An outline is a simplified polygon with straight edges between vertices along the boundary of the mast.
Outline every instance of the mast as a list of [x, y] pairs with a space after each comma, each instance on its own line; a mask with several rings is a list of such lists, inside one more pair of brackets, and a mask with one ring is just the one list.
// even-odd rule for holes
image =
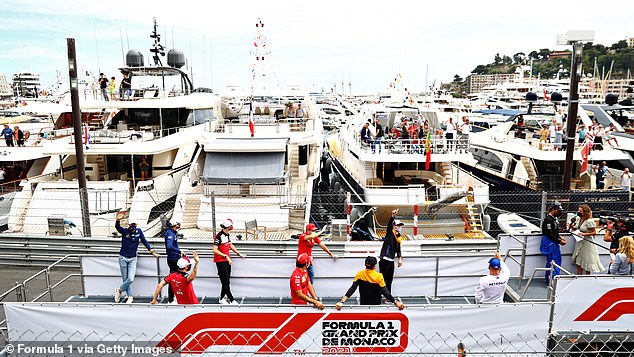
[[159, 56], [165, 56], [165, 48], [160, 42], [161, 35], [157, 31], [157, 20], [155, 16], [153, 19], [154, 26], [153, 24], [153, 31], [149, 38], [154, 39], [154, 43], [152, 48], [150, 50], [153, 54], [154, 64], [157, 66], [162, 66], [162, 62]]

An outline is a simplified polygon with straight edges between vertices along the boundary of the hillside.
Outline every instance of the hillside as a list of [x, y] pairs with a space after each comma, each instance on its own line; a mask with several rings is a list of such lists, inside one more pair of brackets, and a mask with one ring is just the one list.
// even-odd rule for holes
[[[472, 74], [493, 74], [514, 73], [517, 67], [524, 65], [532, 65], [534, 75], [543, 78], [555, 78], [558, 71], [562, 70], [562, 77], [568, 77], [571, 65], [571, 51], [556, 52], [549, 49], [532, 50], [528, 54], [520, 52], [511, 56], [496, 54], [492, 63], [478, 65], [472, 70]], [[600, 44], [586, 43], [583, 49], [583, 72], [591, 74], [595, 73], [595, 60], [598, 77], [607, 74], [613, 62], [611, 79], [626, 78], [627, 74], [634, 72], [634, 48], [627, 47], [627, 42], [623, 40], [608, 47]], [[466, 81], [456, 73], [453, 82], [444, 84], [442, 89], [448, 89], [455, 93], [461, 93], [466, 92]]]

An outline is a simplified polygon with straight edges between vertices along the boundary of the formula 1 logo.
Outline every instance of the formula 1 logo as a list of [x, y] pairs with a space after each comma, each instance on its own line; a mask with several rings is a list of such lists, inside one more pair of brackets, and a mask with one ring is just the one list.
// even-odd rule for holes
[[313, 312], [300, 313], [284, 312], [208, 312], [190, 315], [177, 324], [163, 339], [157, 346], [167, 348], [189, 354], [203, 354], [207, 349], [215, 347], [225, 348], [239, 348], [245, 346], [256, 347], [255, 353], [269, 354], [286, 352], [312, 327], [321, 320], [321, 336], [309, 336], [312, 341], [317, 342], [321, 340], [322, 348], [321, 352], [325, 354], [375, 353], [404, 352], [408, 343], [409, 322], [406, 316], [400, 313], [335, 313]]
[[634, 314], [634, 287], [629, 287], [627, 288], [617, 288], [609, 291], [602, 296], [586, 310], [577, 317], [574, 321], [615, 321], [623, 315], [630, 314]]

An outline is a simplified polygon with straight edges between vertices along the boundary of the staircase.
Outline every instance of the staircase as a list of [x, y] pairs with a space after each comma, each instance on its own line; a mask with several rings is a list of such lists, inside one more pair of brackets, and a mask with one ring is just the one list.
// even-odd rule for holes
[[528, 186], [532, 189], [537, 189], [537, 172], [536, 172], [533, 164], [530, 158], [526, 157], [521, 157], [521, 161], [528, 174], [529, 181], [529, 185]]
[[441, 162], [440, 164], [441, 174], [445, 179], [445, 185], [453, 185], [453, 181], [452, 168], [450, 163], [446, 162]]
[[104, 127], [104, 124], [106, 117], [107, 114], [105, 109], [102, 109], [99, 113], [95, 114], [90, 114], [86, 119], [86, 123], [90, 131], [101, 129]]
[[467, 233], [471, 233], [479, 235], [482, 234], [482, 222], [480, 213], [477, 205], [474, 204], [473, 194], [472, 192], [466, 196], [467, 202], [467, 213], [466, 218], [468, 222], [469, 228]]
[[289, 209], [289, 229], [291, 229], [298, 230], [303, 232], [304, 228], [304, 226], [305, 208], [301, 207], [303, 208], [293, 208]]
[[181, 224], [181, 228], [197, 228], [197, 224], [201, 203], [202, 189], [203, 185], [198, 185], [185, 197], [183, 216]]
[[104, 180], [106, 173], [106, 166], [103, 155], [98, 155], [95, 160], [96, 165], [97, 163], [98, 169], [99, 180]]
[[297, 146], [291, 146], [290, 151], [289, 165], [292, 179], [293, 178], [295, 178], [299, 177], [299, 151]]

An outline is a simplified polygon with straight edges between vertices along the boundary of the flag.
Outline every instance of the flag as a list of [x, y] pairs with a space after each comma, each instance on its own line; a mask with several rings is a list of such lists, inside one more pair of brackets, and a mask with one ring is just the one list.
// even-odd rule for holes
[[254, 122], [252, 106], [252, 101], [250, 102], [249, 111], [249, 128], [251, 136], [252, 137], [254, 137]]
[[431, 148], [430, 144], [431, 136], [431, 130], [429, 130], [427, 134], [426, 143], [426, 149], [425, 147], [426, 152], [426, 156], [425, 169], [429, 171], [431, 159]]
[[90, 138], [89, 130], [88, 127], [87, 123], [84, 123], [84, 138], [83, 142], [87, 150], [89, 148], [88, 145]]
[[588, 159], [590, 148], [590, 142], [588, 141], [587, 140], [581, 150], [581, 158], [582, 160], [580, 172], [580, 176], [585, 175], [583, 174], [588, 174]]

